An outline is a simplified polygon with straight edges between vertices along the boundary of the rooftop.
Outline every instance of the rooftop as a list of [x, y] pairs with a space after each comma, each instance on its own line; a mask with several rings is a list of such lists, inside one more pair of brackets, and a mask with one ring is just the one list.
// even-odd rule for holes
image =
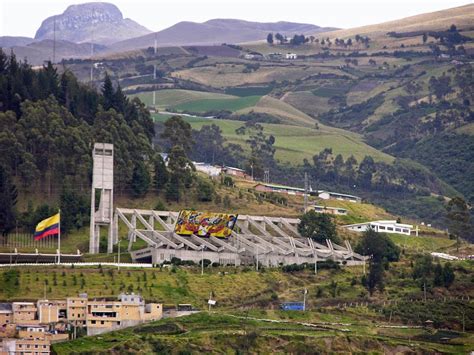
[[318, 205], [313, 205], [310, 207], [319, 208], [329, 209], [336, 210], [342, 210], [347, 211], [346, 209], [339, 207], [334, 207]]
[[323, 190], [318, 190], [318, 194], [323, 193], [327, 193], [331, 195], [334, 195], [348, 197], [356, 199], [361, 199], [360, 197], [353, 195], [341, 193], [334, 192]]
[[225, 166], [224, 169], [228, 169], [235, 170], [243, 172], [245, 172], [245, 170], [239, 168], [227, 166]]
[[11, 313], [12, 309], [12, 304], [10, 303], [0, 303], [0, 312], [5, 311], [10, 311]]
[[304, 192], [305, 190], [302, 188], [288, 186], [275, 184], [263, 183], [259, 183], [255, 186], [262, 185], [268, 187], [279, 189], [292, 190]]
[[413, 225], [399, 223], [398, 224], [396, 220], [378, 220], [374, 221], [371, 221], [360, 223], [345, 225], [345, 227], [362, 225], [373, 224], [392, 224], [400, 227], [413, 228]]

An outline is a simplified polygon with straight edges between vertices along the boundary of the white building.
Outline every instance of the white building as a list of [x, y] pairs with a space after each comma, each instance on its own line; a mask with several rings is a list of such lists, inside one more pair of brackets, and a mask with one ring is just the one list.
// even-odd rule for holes
[[359, 203], [361, 202], [361, 198], [357, 196], [347, 194], [332, 192], [322, 190], [318, 190], [318, 197], [325, 200], [333, 199], [336, 200], [340, 200]]
[[377, 232], [390, 233], [410, 235], [413, 227], [412, 225], [398, 223], [394, 220], [378, 220], [380, 221], [375, 221], [356, 224], [347, 225], [343, 226], [349, 230], [357, 232], [364, 232], [371, 228]]
[[307, 208], [307, 211], [313, 210], [317, 213], [327, 214], [338, 215], [347, 215], [347, 210], [343, 208], [324, 206], [316, 205], [312, 205]]
[[195, 165], [196, 171], [202, 172], [212, 177], [215, 177], [220, 175], [222, 171], [221, 167], [201, 162], [193, 162], [194, 167]]
[[293, 53], [286, 53], [285, 58], [288, 59], [292, 60], [293, 59], [297, 59], [297, 54]]

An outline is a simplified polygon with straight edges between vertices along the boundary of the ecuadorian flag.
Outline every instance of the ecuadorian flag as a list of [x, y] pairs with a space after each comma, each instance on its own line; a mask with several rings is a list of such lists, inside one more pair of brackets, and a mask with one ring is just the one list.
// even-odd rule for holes
[[59, 234], [60, 213], [53, 215], [53, 216], [43, 220], [37, 225], [35, 230], [34, 237], [35, 240], [39, 240], [45, 237], [52, 235]]

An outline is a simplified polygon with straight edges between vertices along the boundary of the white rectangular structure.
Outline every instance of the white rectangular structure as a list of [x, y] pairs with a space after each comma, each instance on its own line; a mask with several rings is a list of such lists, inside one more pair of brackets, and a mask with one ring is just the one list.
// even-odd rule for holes
[[[103, 226], [107, 227], [108, 233], [108, 252], [112, 252], [113, 244], [112, 222], [113, 218], [113, 162], [114, 149], [113, 144], [103, 143], [95, 143], [93, 151], [93, 170], [91, 196], [90, 240], [89, 251], [92, 254], [99, 253], [100, 235], [100, 227]], [[98, 208], [96, 210], [96, 198], [99, 198]]]
[[352, 231], [359, 232], [364, 232], [371, 228], [375, 230], [376, 232], [389, 233], [399, 234], [410, 235], [413, 228], [413, 225], [399, 223], [395, 220], [378, 220], [380, 221], [375, 221], [356, 224], [346, 225], [342, 227]]
[[201, 162], [193, 162], [193, 164], [196, 169], [196, 171], [202, 172], [212, 177], [214, 177], [218, 176], [222, 173], [222, 169], [221, 167]]
[[321, 190], [317, 191], [319, 199], [320, 198], [326, 200], [332, 199], [337, 200], [353, 202], [359, 203], [361, 202], [361, 198], [357, 196], [346, 194], [327, 191]]
[[327, 214], [338, 215], [347, 215], [347, 210], [343, 208], [317, 205], [312, 205], [307, 208], [307, 212], [312, 210], [316, 212], [317, 213]]

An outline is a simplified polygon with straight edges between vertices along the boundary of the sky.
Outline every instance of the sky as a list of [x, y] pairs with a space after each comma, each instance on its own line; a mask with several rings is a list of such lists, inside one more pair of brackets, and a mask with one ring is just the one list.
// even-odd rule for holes
[[[153, 31], [159, 31], [181, 21], [203, 22], [215, 18], [232, 18], [263, 22], [286, 21], [314, 24], [320, 26], [326, 26], [348, 28], [384, 22], [414, 15], [473, 3], [474, 0], [333, 0], [316, 0], [166, 0], [115, 0], [114, 4], [119, 7], [125, 17], [130, 18]], [[90, 1], [50, 0], [0, 0], [0, 36], [19, 36], [34, 37], [36, 31], [43, 20], [52, 15], [60, 14], [70, 5]]]

